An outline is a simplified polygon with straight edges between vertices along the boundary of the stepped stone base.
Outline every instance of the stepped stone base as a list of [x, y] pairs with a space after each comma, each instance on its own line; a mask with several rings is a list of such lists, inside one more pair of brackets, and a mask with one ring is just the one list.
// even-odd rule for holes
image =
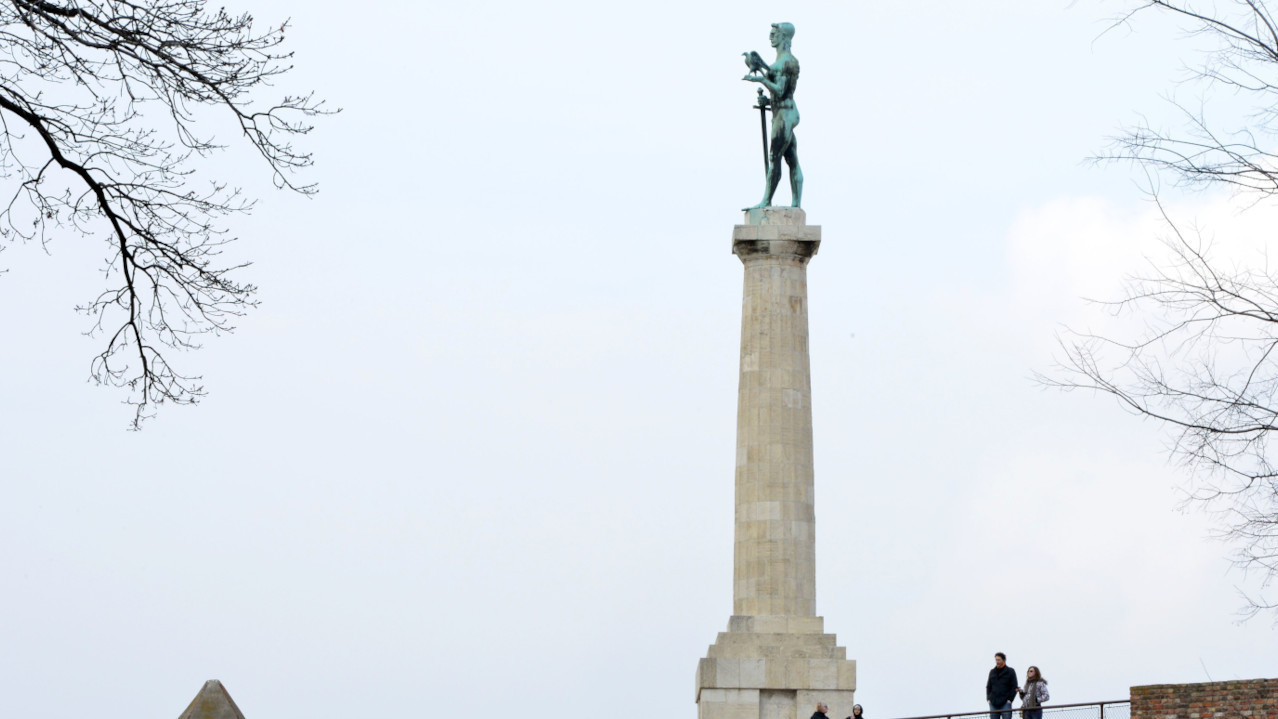
[[735, 616], [730, 619], [728, 631], [721, 633], [699, 664], [696, 677], [698, 719], [808, 719], [819, 701], [830, 705], [829, 716], [834, 719], [850, 716], [856, 687], [856, 661], [846, 659], [846, 650], [838, 646], [835, 635], [824, 633], [822, 617], [774, 616]]

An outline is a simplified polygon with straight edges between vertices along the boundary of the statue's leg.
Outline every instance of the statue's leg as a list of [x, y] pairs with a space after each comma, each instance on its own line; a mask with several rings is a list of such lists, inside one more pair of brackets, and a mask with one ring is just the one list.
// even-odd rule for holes
[[781, 164], [783, 157], [779, 152], [771, 154], [767, 173], [765, 177], [765, 189], [763, 199], [756, 205], [746, 209], [755, 209], [767, 207], [771, 205], [773, 197], [781, 179], [782, 166]]
[[789, 168], [790, 183], [792, 194], [792, 207], [800, 208], [803, 184], [803, 176], [799, 162], [797, 151], [797, 138], [792, 137], [788, 147], [785, 152], [784, 158]]
[[776, 190], [780, 182], [782, 170], [782, 162], [788, 145], [784, 120], [774, 115], [771, 138], [769, 145], [769, 162], [767, 172], [765, 176], [765, 188], [763, 200], [754, 206], [746, 209], [757, 209], [770, 206]]
[[770, 158], [769, 169], [762, 206], [770, 206], [774, 195], [780, 181], [782, 172], [782, 158], [780, 154], [774, 153]]

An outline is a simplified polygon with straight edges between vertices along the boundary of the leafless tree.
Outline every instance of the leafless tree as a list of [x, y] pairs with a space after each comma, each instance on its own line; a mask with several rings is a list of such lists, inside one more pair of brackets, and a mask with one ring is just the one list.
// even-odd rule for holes
[[1043, 379], [1047, 384], [1067, 389], [1087, 389], [1110, 394], [1132, 413], [1164, 423], [1174, 432], [1173, 453], [1194, 477], [1188, 500], [1220, 513], [1220, 536], [1235, 545], [1234, 562], [1246, 572], [1261, 573], [1262, 595], [1247, 595], [1247, 614], [1278, 606], [1264, 601], [1263, 590], [1278, 574], [1278, 475], [1268, 443], [1278, 426], [1278, 275], [1268, 269], [1222, 268], [1208, 257], [1209, 247], [1198, 234], [1184, 234], [1175, 223], [1166, 223], [1173, 235], [1166, 240], [1173, 259], [1148, 275], [1129, 280], [1126, 297], [1107, 305], [1116, 313], [1143, 317], [1148, 330], [1129, 339], [1071, 332], [1062, 338], [1062, 371]]
[[[1220, 514], [1220, 535], [1235, 547], [1235, 565], [1260, 575], [1260, 594], [1247, 594], [1246, 616], [1278, 608], [1278, 602], [1266, 601], [1265, 592], [1278, 577], [1278, 468], [1268, 444], [1278, 426], [1278, 274], [1267, 267], [1227, 266], [1213, 257], [1201, 231], [1187, 231], [1163, 211], [1172, 260], [1146, 276], [1130, 279], [1125, 297], [1108, 305], [1117, 313], [1142, 317], [1147, 330], [1127, 339], [1072, 332], [1063, 338], [1063, 371], [1045, 381], [1067, 389], [1088, 389], [1110, 394], [1132, 413], [1164, 423], [1174, 432], [1173, 452], [1192, 474], [1190, 500]], [[1205, 89], [1224, 88], [1230, 101], [1241, 98], [1246, 108], [1238, 124], [1222, 127], [1209, 121], [1206, 100], [1195, 111], [1176, 103], [1187, 123], [1178, 131], [1155, 130], [1148, 124], [1137, 125], [1117, 140], [1104, 159], [1130, 160], [1187, 186], [1226, 186], [1256, 202], [1272, 201], [1278, 193], [1278, 143], [1278, 25], [1262, 1], [1250, 0], [1198, 4], [1144, 0], [1117, 22], [1130, 25], [1141, 13], [1161, 12], [1185, 21], [1190, 32], [1216, 41], [1191, 79]]]
[[[1197, 10], [1194, 3], [1146, 0], [1120, 18], [1113, 27], [1128, 26], [1141, 12], [1162, 12], [1187, 22], [1190, 34], [1214, 41], [1214, 46], [1201, 65], [1188, 67], [1192, 79], [1205, 88], [1230, 90], [1232, 97], [1241, 98], [1245, 116], [1222, 127], [1217, 120], [1209, 120], [1207, 106], [1172, 101], [1186, 122], [1179, 131], [1162, 130], [1145, 123], [1133, 127], [1116, 141], [1106, 159], [1134, 160], [1168, 173], [1187, 186], [1227, 185], [1262, 199], [1278, 195], [1278, 155], [1272, 151], [1278, 123], [1278, 24], [1261, 0], [1228, 0], [1222, 10], [1219, 3], [1197, 3], [1207, 10]], [[1216, 110], [1227, 116], [1233, 114], [1218, 102]]]
[[106, 240], [105, 288], [79, 309], [91, 318], [91, 332], [106, 343], [90, 366], [97, 383], [126, 388], [135, 429], [162, 403], [193, 404], [205, 394], [199, 377], [178, 372], [170, 361], [171, 351], [197, 347], [201, 335], [231, 331], [233, 320], [255, 304], [255, 287], [234, 279], [240, 265], [219, 265], [219, 254], [230, 239], [221, 223], [227, 215], [248, 211], [254, 203], [224, 181], [200, 177], [204, 159], [220, 149], [207, 122], [229, 124], [270, 168], [277, 186], [310, 195], [316, 188], [294, 182], [294, 172], [311, 165], [311, 156], [290, 144], [311, 129], [308, 119], [325, 111], [311, 95], [286, 96], [264, 104], [257, 95], [290, 68], [290, 54], [281, 50], [287, 24], [258, 30], [250, 16], [208, 10], [203, 0], [0, 0], [0, 192], [0, 234], [10, 241], [48, 241], [59, 229]]

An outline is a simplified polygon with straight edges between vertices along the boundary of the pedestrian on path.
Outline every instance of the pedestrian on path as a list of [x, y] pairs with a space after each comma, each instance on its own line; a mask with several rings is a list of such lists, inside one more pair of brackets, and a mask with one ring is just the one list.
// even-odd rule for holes
[[1030, 666], [1027, 670], [1026, 685], [1017, 691], [1022, 700], [1022, 707], [1024, 719], [1042, 719], [1043, 712], [1041, 708], [1042, 703], [1051, 699], [1047, 687], [1047, 681], [1036, 666]]
[[1018, 691], [1018, 682], [1016, 672], [1012, 667], [1006, 665], [1006, 655], [999, 651], [995, 655], [995, 667], [991, 669], [987, 681], [986, 692], [990, 710], [990, 719], [1012, 719], [1012, 702]]

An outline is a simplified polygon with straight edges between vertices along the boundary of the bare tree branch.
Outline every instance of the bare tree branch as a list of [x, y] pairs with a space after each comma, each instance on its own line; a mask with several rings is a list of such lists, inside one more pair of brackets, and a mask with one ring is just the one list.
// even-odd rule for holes
[[[1173, 432], [1172, 454], [1190, 473], [1188, 501], [1218, 515], [1218, 536], [1232, 545], [1235, 566], [1260, 578], [1260, 596], [1245, 595], [1244, 617], [1272, 611], [1278, 618], [1278, 602], [1264, 600], [1264, 593], [1278, 577], [1278, 472], [1269, 442], [1278, 426], [1278, 276], [1267, 267], [1225, 266], [1213, 257], [1210, 244], [1198, 230], [1185, 232], [1150, 189], [1169, 234], [1163, 239], [1172, 259], [1144, 276], [1130, 278], [1123, 298], [1103, 304], [1114, 314], [1140, 317], [1146, 324], [1145, 332], [1126, 338], [1068, 331], [1060, 339], [1061, 353], [1057, 370], [1039, 381], [1064, 390], [1087, 390], [1112, 395], [1129, 413], [1161, 423]], [[1144, 120], [1124, 133], [1096, 160], [1128, 160], [1148, 170], [1152, 189], [1158, 176], [1171, 176], [1181, 187], [1227, 187], [1255, 204], [1278, 197], [1278, 24], [1263, 0], [1176, 1], [1134, 0], [1109, 28], [1132, 25], [1144, 14], [1159, 13], [1181, 21], [1189, 34], [1213, 43], [1202, 64], [1192, 70], [1185, 87], [1229, 90], [1226, 99], [1242, 101], [1248, 111], [1221, 126], [1219, 117], [1231, 115], [1218, 98], [1200, 97], [1195, 108], [1173, 99], [1184, 123], [1176, 130], [1157, 129]]]
[[1222, 129], [1209, 122], [1205, 108], [1193, 109], [1177, 100], [1169, 100], [1182, 112], [1185, 122], [1182, 132], [1169, 132], [1143, 122], [1113, 140], [1112, 145], [1097, 160], [1129, 160], [1170, 173], [1181, 185], [1198, 187], [1223, 183], [1243, 192], [1252, 192], [1267, 197], [1278, 194], [1278, 155], [1271, 150], [1278, 127], [1278, 110], [1272, 99], [1278, 88], [1278, 25], [1264, 3], [1257, 0], [1230, 0], [1233, 9], [1197, 11], [1193, 3], [1146, 0], [1116, 20], [1114, 26], [1131, 24], [1140, 13], [1160, 11], [1187, 22], [1190, 34], [1216, 40], [1216, 47], [1201, 66], [1191, 69], [1194, 77], [1209, 86], [1218, 86], [1254, 98], [1254, 112], [1243, 124]]
[[0, 0], [0, 175], [13, 192], [0, 206], [0, 237], [46, 242], [50, 230], [63, 226], [90, 235], [100, 232], [110, 239], [105, 275], [110, 287], [79, 308], [93, 319], [91, 334], [101, 334], [107, 343], [90, 368], [97, 383], [127, 388], [136, 430], [160, 403], [193, 404], [205, 394], [198, 378], [176, 371], [165, 352], [199, 347], [199, 335], [232, 331], [234, 319], [255, 305], [255, 287], [232, 278], [243, 265], [220, 266], [219, 253], [229, 240], [219, 222], [230, 214], [250, 211], [253, 204], [236, 189], [216, 180], [197, 190], [193, 185], [196, 162], [222, 147], [198, 131], [197, 122], [209, 111], [219, 111], [237, 123], [242, 136], [271, 170], [277, 186], [310, 195], [315, 186], [295, 183], [294, 173], [311, 165], [312, 156], [294, 148], [292, 138], [310, 132], [309, 118], [327, 112], [311, 95], [290, 96], [262, 106], [252, 95], [288, 70], [291, 55], [280, 50], [287, 24], [256, 32], [250, 15], [230, 16], [225, 10], [207, 11], [203, 0]]
[[[1269, 441], [1278, 427], [1278, 275], [1265, 269], [1223, 268], [1211, 258], [1210, 246], [1197, 234], [1188, 236], [1163, 212], [1171, 261], [1143, 276], [1129, 279], [1124, 298], [1104, 304], [1116, 315], [1135, 315], [1147, 321], [1145, 333], [1126, 339], [1070, 331], [1060, 338], [1061, 356], [1055, 372], [1038, 377], [1044, 384], [1066, 390], [1088, 390], [1110, 395], [1131, 413], [1163, 423], [1174, 431], [1173, 456], [1190, 471], [1192, 485], [1187, 501], [1219, 514], [1218, 537], [1235, 546], [1234, 563], [1246, 573], [1259, 573], [1263, 591], [1278, 574], [1278, 478]], [[1249, 597], [1247, 615], [1275, 607], [1258, 597]]]

